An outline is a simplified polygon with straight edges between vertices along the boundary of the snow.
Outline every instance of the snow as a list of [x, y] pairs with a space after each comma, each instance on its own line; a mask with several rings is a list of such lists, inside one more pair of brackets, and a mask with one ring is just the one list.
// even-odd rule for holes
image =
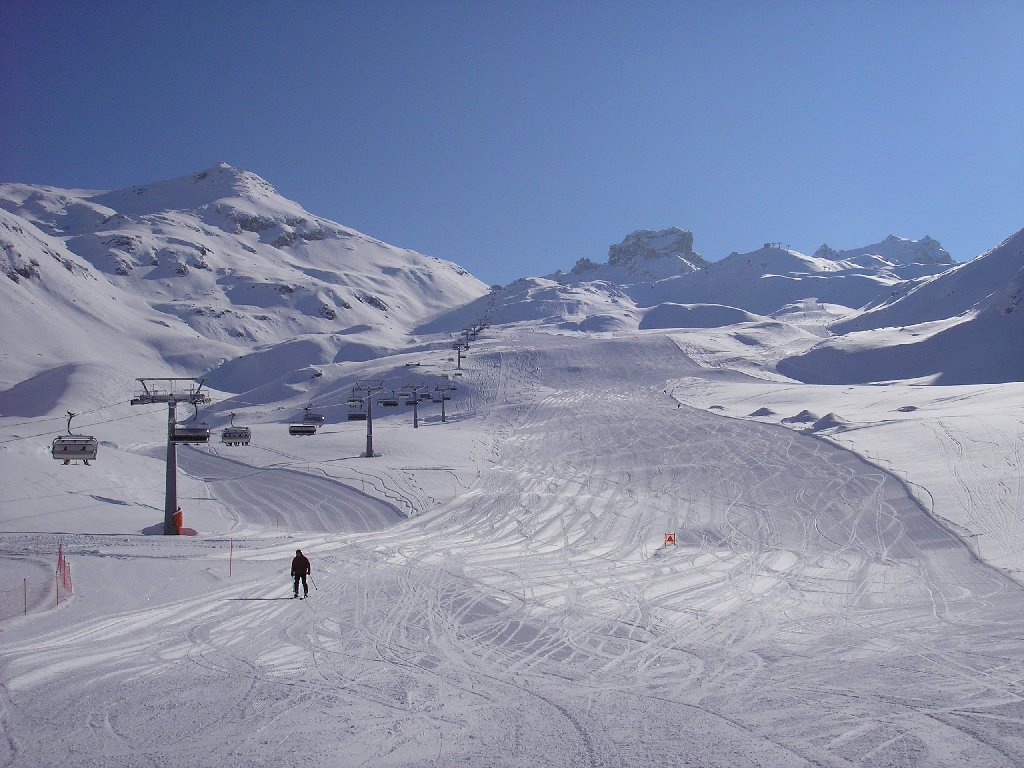
[[[1015, 318], [1012, 290], [971, 285], [990, 300], [968, 317], [919, 318], [923, 339], [960, 329], [961, 348], [943, 347], [943, 375], [974, 382], [936, 387], [933, 376], [899, 378], [898, 328], [830, 337], [829, 325], [859, 309], [791, 289], [766, 317], [729, 302], [637, 301], [641, 289], [533, 277], [478, 299], [468, 278], [447, 313], [429, 274], [403, 271], [402, 251], [379, 243], [361, 253], [392, 259], [390, 303], [415, 294], [402, 316], [317, 333], [307, 318], [288, 336], [288, 313], [265, 308], [282, 327], [260, 340], [223, 340], [169, 315], [158, 326], [151, 294], [133, 299], [116, 278], [84, 280], [49, 256], [39, 259], [40, 276], [4, 284], [5, 347], [0, 354], [0, 765], [11, 766], [636, 766], [1016, 766], [1024, 763], [1021, 699], [1024, 676], [1024, 483], [1024, 377], [993, 378], [983, 364], [1004, 342], [974, 318]], [[166, 405], [130, 406], [136, 378], [188, 367], [209, 373], [211, 444], [178, 447], [178, 498], [195, 536], [162, 537]], [[373, 407], [373, 458], [366, 457], [367, 422], [346, 420], [355, 382], [456, 388], [446, 404], [422, 403], [416, 430], [409, 407]], [[803, 383], [787, 375], [783, 364], [839, 341], [876, 356], [866, 382]], [[47, 248], [81, 269], [94, 267], [66, 245], [70, 233], [49, 234], [11, 213], [22, 257]], [[90, 466], [58, 464], [48, 452], [74, 410], [74, 431], [100, 438], [99, 456]], [[310, 599], [292, 601], [288, 562], [299, 547], [313, 563]], [[286, 428], [311, 402], [328, 420], [314, 437], [290, 437]], [[74, 594], [57, 601], [52, 579], [58, 544], [72, 564]], [[256, 232], [245, 276], [258, 280], [279, 268]], [[249, 446], [229, 448], [216, 440], [231, 415], [254, 432]], [[451, 331], [477, 322], [489, 318], [455, 367]], [[166, 304], [180, 304], [190, 279], [160, 278]], [[173, 188], [149, 188], [176, 206], [166, 216], [182, 221]], [[224, 310], [244, 309], [225, 292], [210, 303]], [[255, 182], [244, 200], [269, 200], [271, 192]], [[28, 615], [20, 615], [24, 579], [33, 585]], [[764, 258], [810, 263], [776, 248]], [[458, 272], [437, 261], [450, 287]], [[244, 250], [222, 257], [239, 268]]]

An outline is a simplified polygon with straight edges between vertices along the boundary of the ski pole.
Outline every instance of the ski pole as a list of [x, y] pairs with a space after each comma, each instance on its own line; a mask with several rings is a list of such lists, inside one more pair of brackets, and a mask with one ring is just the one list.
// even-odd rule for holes
[[310, 573], [308, 576], [310, 581], [313, 585], [314, 589], [318, 591], [318, 588], [315, 583]]

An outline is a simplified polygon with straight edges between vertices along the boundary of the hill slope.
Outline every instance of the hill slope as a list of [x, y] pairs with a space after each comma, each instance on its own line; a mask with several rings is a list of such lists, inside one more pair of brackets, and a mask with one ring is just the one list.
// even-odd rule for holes
[[913, 287], [909, 292], [871, 311], [832, 326], [832, 330], [842, 335], [824, 342], [805, 353], [782, 360], [777, 369], [785, 375], [810, 383], [858, 383], [899, 379], [926, 378], [938, 384], [999, 383], [1024, 380], [1024, 229], [984, 254]]
[[[311, 363], [366, 356], [367, 347], [386, 350], [402, 344], [412, 325], [437, 312], [485, 294], [485, 285], [457, 265], [387, 244], [311, 214], [284, 198], [257, 175], [222, 164], [195, 175], [112, 192], [66, 190], [22, 184], [0, 184], [5, 280], [0, 281], [4, 318], [9, 328], [34, 327], [53, 337], [72, 324], [61, 305], [90, 315], [85, 332], [89, 337], [130, 341], [134, 333], [158, 352], [153, 362], [170, 371], [202, 372], [253, 350], [312, 334], [324, 341]], [[175, 349], [152, 343], [153, 329], [168, 329], [179, 338]], [[9, 351], [9, 363], [20, 369], [32, 368], [33, 359], [16, 348]], [[75, 342], [62, 349], [61, 359], [76, 360], [73, 349], [89, 350]], [[116, 309], [118, 303], [132, 307], [128, 315]]]

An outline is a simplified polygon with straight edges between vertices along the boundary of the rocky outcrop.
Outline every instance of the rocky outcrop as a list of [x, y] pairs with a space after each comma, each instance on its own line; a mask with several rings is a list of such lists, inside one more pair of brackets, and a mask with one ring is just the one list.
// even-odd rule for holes
[[641, 260], [663, 258], [673, 256], [683, 259], [695, 265], [703, 263], [703, 259], [693, 251], [693, 232], [673, 227], [662, 231], [642, 230], [636, 231], [627, 236], [620, 244], [609, 246], [609, 265], [620, 265]]

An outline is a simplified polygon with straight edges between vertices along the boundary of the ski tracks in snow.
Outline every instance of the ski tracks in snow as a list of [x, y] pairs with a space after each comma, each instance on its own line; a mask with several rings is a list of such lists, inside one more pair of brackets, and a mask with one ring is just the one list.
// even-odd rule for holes
[[[674, 344], [664, 339], [594, 340], [524, 335], [513, 345], [475, 353], [477, 409], [491, 399], [478, 436], [492, 461], [468, 491], [442, 509], [396, 524], [371, 504], [353, 521], [337, 522], [333, 498], [349, 491], [334, 480], [281, 471], [254, 488], [235, 465], [197, 456], [188, 469], [265, 528], [283, 505], [295, 513], [286, 523], [306, 532], [318, 587], [305, 602], [285, 599], [287, 590], [244, 578], [191, 600], [88, 622], [67, 635], [7, 651], [2, 719], [9, 741], [7, 765], [216, 765], [487, 766], [1010, 766], [1024, 763], [1024, 659], [1019, 588], [984, 565], [922, 509], [897, 479], [831, 444], [779, 428], [676, 407], [661, 386], [682, 371], [700, 375]], [[249, 563], [285, 560], [293, 543], [271, 541], [246, 553]], [[64, 724], [51, 705], [69, 695], [81, 700], [75, 711], [92, 713], [83, 724]], [[664, 546], [665, 531], [678, 533], [679, 546]]]

